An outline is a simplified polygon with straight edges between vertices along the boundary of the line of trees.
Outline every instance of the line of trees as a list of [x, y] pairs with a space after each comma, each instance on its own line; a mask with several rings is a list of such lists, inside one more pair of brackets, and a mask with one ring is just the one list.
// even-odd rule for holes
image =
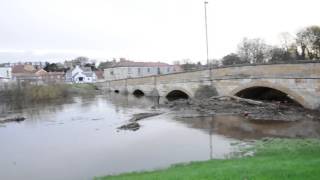
[[253, 39], [244, 38], [239, 44], [237, 53], [231, 53], [227, 55], [222, 58], [222, 65], [248, 64], [250, 63], [255, 64], [268, 63], [283, 62], [287, 62], [299, 60], [320, 60], [320, 26], [310, 26], [300, 30], [294, 37], [288, 33], [283, 33], [280, 35], [281, 45], [279, 46], [272, 46], [265, 43], [265, 41], [259, 38]]
[[46, 64], [44, 68], [47, 72], [66, 72], [70, 69], [74, 68], [77, 64], [78, 65], [82, 67], [90, 67], [92, 71], [96, 71], [97, 70], [96, 65], [96, 61], [83, 56], [81, 56], [72, 60], [66, 61], [65, 60], [64, 64], [60, 63], [52, 63], [46, 62]]

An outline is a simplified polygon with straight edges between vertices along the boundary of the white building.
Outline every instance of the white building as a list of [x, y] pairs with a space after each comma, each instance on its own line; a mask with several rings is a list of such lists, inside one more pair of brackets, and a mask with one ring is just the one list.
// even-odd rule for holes
[[92, 83], [96, 82], [96, 74], [92, 71], [90, 67], [84, 67], [76, 66], [76, 67], [70, 70], [66, 73], [66, 82], [75, 83]]
[[177, 72], [181, 72], [183, 70], [179, 67], [181, 66], [174, 65], [170, 65], [166, 63], [154, 62], [136, 62], [125, 60], [120, 60], [120, 62], [116, 63], [113, 67], [105, 69], [104, 70], [104, 77], [106, 81], [121, 79], [140, 77], [156, 75], [164, 74], [168, 74]]
[[1, 79], [5, 79], [9, 80], [12, 79], [12, 68], [10, 67], [0, 67], [0, 77]]

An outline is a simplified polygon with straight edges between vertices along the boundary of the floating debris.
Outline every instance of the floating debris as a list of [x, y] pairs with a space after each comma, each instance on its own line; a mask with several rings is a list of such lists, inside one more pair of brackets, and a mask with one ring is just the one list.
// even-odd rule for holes
[[134, 114], [132, 118], [128, 121], [130, 122], [128, 123], [117, 128], [117, 129], [126, 130], [130, 130], [135, 131], [139, 130], [141, 126], [140, 125], [140, 124], [136, 122], [139, 121], [143, 119], [151, 117], [156, 116], [163, 114], [162, 112], [155, 112], [151, 113], [142, 113]]
[[11, 117], [7, 118], [9, 117], [4, 118], [0, 118], [0, 123], [16, 122], [20, 122], [25, 120], [27, 118], [18, 116], [16, 117]]

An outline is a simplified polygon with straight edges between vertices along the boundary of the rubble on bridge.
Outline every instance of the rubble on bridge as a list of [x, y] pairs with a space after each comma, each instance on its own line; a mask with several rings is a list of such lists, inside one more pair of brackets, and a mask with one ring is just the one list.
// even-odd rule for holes
[[258, 122], [266, 122], [270, 121], [277, 122], [290, 122], [307, 119], [312, 120], [320, 120], [320, 112], [313, 110], [309, 110], [299, 106], [277, 102], [271, 102], [259, 101], [232, 96], [215, 96], [205, 99], [182, 99], [170, 102], [165, 105], [175, 111], [180, 111], [181, 117], [199, 117], [219, 115], [239, 115], [244, 117], [251, 121]]

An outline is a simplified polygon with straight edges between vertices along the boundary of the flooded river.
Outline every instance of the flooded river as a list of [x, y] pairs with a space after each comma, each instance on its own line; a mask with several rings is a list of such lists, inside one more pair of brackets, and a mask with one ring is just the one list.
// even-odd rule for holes
[[320, 122], [302, 122], [266, 124], [262, 123], [257, 124], [237, 117], [223, 116], [196, 118], [176, 118], [177, 112], [172, 112], [167, 109], [160, 109], [164, 114], [139, 121], [141, 128], [137, 131], [120, 131], [116, 129], [125, 123], [136, 113], [152, 111], [151, 107], [156, 104], [157, 100], [143, 97], [139, 98], [114, 94], [89, 97], [77, 97], [72, 99], [44, 104], [28, 104], [16, 106], [0, 105], [0, 112], [5, 113], [20, 114], [27, 118], [24, 122], [0, 124], [0, 179], [9, 180], [31, 179], [36, 180], [88, 180], [96, 176], [126, 172], [130, 171], [149, 170], [167, 167], [173, 164], [194, 161], [207, 160], [213, 158], [225, 158], [237, 149], [232, 144], [240, 141], [265, 137], [319, 137]]

